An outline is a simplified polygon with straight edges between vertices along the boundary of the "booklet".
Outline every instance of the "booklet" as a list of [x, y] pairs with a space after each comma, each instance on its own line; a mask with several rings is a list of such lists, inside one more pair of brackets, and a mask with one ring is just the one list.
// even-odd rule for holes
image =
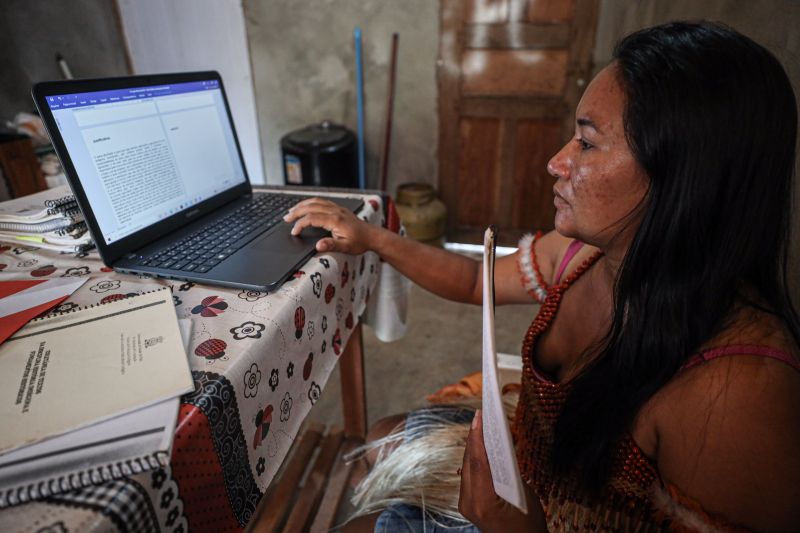
[[0, 419], [4, 428], [0, 434], [0, 453], [30, 444], [189, 392], [194, 386], [183, 346], [170, 290], [166, 287], [145, 294], [75, 311], [53, 315], [32, 321], [0, 345]]
[[500, 384], [498, 379], [497, 356], [495, 344], [494, 285], [494, 272], [496, 233], [494, 227], [488, 227], [484, 237], [483, 276], [483, 357], [482, 416], [484, 443], [490, 466], [493, 484], [496, 494], [527, 514], [527, 506], [524, 487], [519, 471], [509, 426], [503, 407]]
[[[168, 463], [181, 399], [176, 397], [84, 428], [0, 455], [0, 509], [117, 478], [158, 468]], [[188, 347], [192, 324], [188, 318], [179, 321], [184, 349]]]

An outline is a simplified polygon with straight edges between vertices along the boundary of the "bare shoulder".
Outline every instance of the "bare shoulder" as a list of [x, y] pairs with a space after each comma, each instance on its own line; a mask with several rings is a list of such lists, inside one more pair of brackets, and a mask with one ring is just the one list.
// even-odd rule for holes
[[[795, 503], [800, 500], [800, 432], [800, 371], [777, 358], [766, 357], [745, 341], [722, 357], [714, 358], [684, 371], [654, 396], [646, 407], [647, 417], [652, 420], [657, 442], [655, 455], [662, 478], [699, 503], [708, 512], [725, 518], [728, 522], [761, 530], [797, 530], [800, 526], [800, 509]], [[798, 348], [789, 342], [780, 347], [782, 337], [773, 333], [765, 337], [780, 345], [771, 347], [798, 358]]]
[[[537, 262], [543, 277], [548, 283], [552, 284], [562, 260], [564, 258], [568, 248], [574, 239], [566, 237], [555, 231], [551, 231], [537, 240], [535, 247]], [[585, 259], [595, 253], [597, 249], [586, 244], [570, 261], [565, 271], [565, 275], [576, 269]]]

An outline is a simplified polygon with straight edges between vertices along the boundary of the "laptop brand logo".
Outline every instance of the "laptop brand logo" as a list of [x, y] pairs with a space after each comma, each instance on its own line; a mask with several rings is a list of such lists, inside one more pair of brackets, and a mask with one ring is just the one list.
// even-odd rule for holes
[[187, 217], [185, 218], [190, 218], [198, 214], [200, 210], [198, 209], [194, 209], [194, 210], [187, 212], [185, 216]]

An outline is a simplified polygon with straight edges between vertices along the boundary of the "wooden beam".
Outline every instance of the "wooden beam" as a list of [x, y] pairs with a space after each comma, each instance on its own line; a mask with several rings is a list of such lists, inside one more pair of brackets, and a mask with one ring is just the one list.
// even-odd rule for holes
[[341, 382], [342, 403], [344, 427], [344, 435], [348, 438], [353, 438], [362, 440], [366, 439], [367, 427], [366, 395], [363, 347], [362, 326], [359, 322], [354, 329], [339, 362]]
[[340, 504], [345, 493], [354, 467], [354, 463], [348, 463], [343, 459], [346, 455], [358, 446], [362, 445], [363, 441], [355, 439], [346, 439], [342, 445], [329, 479], [324, 498], [320, 505], [310, 529], [312, 533], [332, 530]]
[[447, 233], [449, 237], [457, 222], [457, 211], [456, 206], [459, 198], [458, 181], [459, 123], [462, 43], [463, 39], [463, 23], [469, 3], [462, 0], [440, 0], [440, 25], [439, 52], [437, 62], [437, 74], [439, 129], [438, 154], [439, 164], [438, 175], [439, 195], [447, 207]]
[[509, 50], [504, 49], [465, 50], [461, 59], [461, 89], [463, 96], [534, 97], [560, 98], [566, 84], [569, 56], [566, 49]]
[[565, 144], [574, 132], [574, 111], [583, 93], [591, 78], [593, 61], [592, 57], [599, 14], [599, 0], [576, 0], [575, 13], [573, 24], [573, 32], [569, 49], [570, 64], [567, 69], [567, 76], [564, 94], [564, 100], [570, 111], [564, 116], [562, 140]]
[[517, 141], [517, 120], [513, 119], [501, 120], [500, 154], [499, 163], [500, 163], [499, 178], [495, 184], [495, 190], [493, 207], [492, 223], [500, 227], [511, 226], [514, 207], [519, 201], [515, 196], [513, 191], [514, 183], [515, 160], [516, 154], [515, 148]]
[[303, 474], [324, 432], [324, 424], [310, 424], [293, 446], [293, 452], [291, 457], [270, 485], [260, 502], [255, 515], [251, 520], [252, 527], [248, 529], [250, 533], [268, 533], [276, 531], [281, 525], [301, 480]]
[[531, 119], [562, 118], [566, 106], [561, 98], [529, 97], [516, 97], [469, 96], [463, 98], [461, 105], [462, 117], [479, 117], [518, 120]]
[[339, 452], [344, 436], [342, 430], [332, 428], [330, 432], [325, 436], [320, 446], [320, 451], [291, 511], [283, 531], [285, 533], [300, 533], [305, 532], [325, 490], [329, 473]]
[[524, 15], [524, 19], [530, 22], [537, 23], [545, 23], [568, 22], [574, 18], [575, 6], [575, 0], [528, 0], [527, 12]]
[[463, 40], [464, 49], [530, 49], [565, 48], [569, 46], [570, 32], [569, 24], [541, 24], [519, 23], [506, 23], [502, 24], [473, 24], [465, 26]]

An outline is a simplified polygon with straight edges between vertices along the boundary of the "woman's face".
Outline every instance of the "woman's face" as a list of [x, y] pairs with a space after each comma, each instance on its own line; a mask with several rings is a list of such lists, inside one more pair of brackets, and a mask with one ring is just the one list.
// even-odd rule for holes
[[577, 107], [575, 136], [548, 162], [548, 172], [557, 179], [554, 185], [555, 229], [562, 234], [604, 249], [628, 222], [631, 223], [623, 234], [630, 239], [639, 221], [637, 217], [628, 218], [646, 194], [648, 178], [635, 160], [626, 141], [623, 122], [625, 96], [617, 78], [614, 64], [603, 69], [590, 83]]

